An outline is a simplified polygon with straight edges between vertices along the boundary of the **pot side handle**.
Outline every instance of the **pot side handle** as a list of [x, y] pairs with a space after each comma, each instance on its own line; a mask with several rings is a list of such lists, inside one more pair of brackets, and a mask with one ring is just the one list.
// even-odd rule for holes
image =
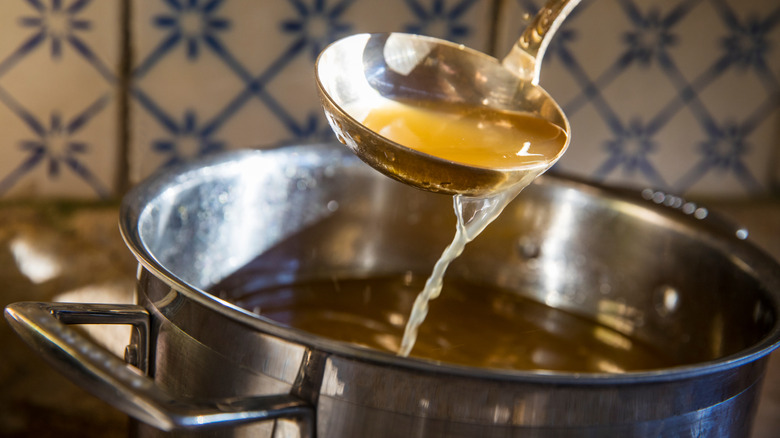
[[[5, 316], [9, 324], [21, 338], [61, 373], [89, 392], [123, 412], [154, 427], [167, 431], [178, 429], [201, 429], [217, 426], [234, 426], [262, 420], [288, 419], [297, 420], [303, 436], [311, 436], [314, 411], [309, 403], [291, 394], [270, 395], [213, 401], [198, 401], [175, 399], [144, 374], [148, 366], [146, 356], [149, 332], [149, 315], [143, 307], [135, 305], [21, 302], [9, 305], [5, 310]], [[126, 363], [66, 324], [129, 324], [133, 326], [133, 343], [141, 354], [133, 355], [133, 347], [126, 351], [126, 356], [136, 356], [139, 360], [136, 367]]]

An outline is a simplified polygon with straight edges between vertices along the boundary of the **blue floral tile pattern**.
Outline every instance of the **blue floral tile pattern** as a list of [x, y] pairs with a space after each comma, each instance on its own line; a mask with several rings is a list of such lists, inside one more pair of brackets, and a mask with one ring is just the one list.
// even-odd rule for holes
[[490, 42], [492, 1], [446, 0], [289, 0], [273, 2], [259, 2], [252, 0], [134, 0], [132, 4], [132, 41], [136, 57], [131, 74], [130, 102], [131, 116], [131, 179], [137, 181], [158, 168], [221, 150], [334, 139], [320, 108], [313, 77], [313, 66], [319, 52], [329, 43], [341, 37], [358, 32], [402, 31], [423, 33], [455, 40], [484, 51]]
[[[131, 183], [159, 168], [221, 150], [333, 139], [317, 102], [312, 66], [322, 47], [341, 36], [364, 31], [399, 31], [423, 33], [457, 41], [484, 51], [495, 37], [499, 56], [506, 52], [523, 27], [523, 13], [536, 11], [542, 0], [280, 0], [272, 3], [249, 0], [11, 0], [0, 3], [0, 142], [0, 198], [32, 196], [94, 198], [115, 196], [124, 157], [129, 160]], [[584, 0], [557, 35], [545, 59], [541, 81], [569, 113], [574, 133], [573, 145], [556, 168], [613, 184], [656, 187], [686, 195], [741, 196], [767, 193], [780, 171], [780, 5], [775, 0]], [[127, 72], [121, 72], [124, 9], [129, 3], [132, 64]], [[498, 4], [498, 32], [494, 35], [492, 8]], [[122, 121], [125, 101], [130, 118]]]
[[3, 126], [0, 136], [2, 155], [0, 162], [0, 198], [28, 196], [93, 198], [112, 196], [115, 188], [118, 162], [118, 71], [120, 47], [120, 19], [121, 3], [84, 0], [21, 0], [0, 2], [0, 120]]
[[[762, 194], [769, 191], [780, 148], [780, 132], [776, 128], [780, 119], [780, 4], [773, 0], [583, 0], [556, 37], [544, 60], [541, 84], [556, 98], [570, 118], [573, 132], [572, 146], [557, 166], [559, 170], [615, 184], [635, 186], [651, 186], [679, 193], [707, 196], [738, 196]], [[507, 51], [524, 26], [513, 19], [528, 11], [535, 11], [542, 2], [534, 0], [509, 0], [502, 12], [500, 48]]]

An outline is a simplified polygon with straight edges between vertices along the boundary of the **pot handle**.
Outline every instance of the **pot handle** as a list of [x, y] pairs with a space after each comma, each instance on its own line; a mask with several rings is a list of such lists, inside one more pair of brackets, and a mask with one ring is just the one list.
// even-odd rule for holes
[[[135, 305], [21, 302], [9, 305], [5, 310], [6, 320], [22, 339], [62, 373], [86, 390], [123, 412], [139, 420], [166, 431], [177, 429], [204, 428], [211, 426], [233, 426], [262, 420], [285, 419], [297, 420], [303, 436], [312, 436], [313, 409], [309, 403], [291, 394], [270, 395], [213, 401], [194, 401], [177, 399], [167, 393], [145, 374], [148, 367], [147, 354], [149, 331], [149, 315], [143, 307]], [[131, 366], [65, 324], [128, 324], [134, 327], [131, 346], [126, 349], [126, 357], [137, 364]]]

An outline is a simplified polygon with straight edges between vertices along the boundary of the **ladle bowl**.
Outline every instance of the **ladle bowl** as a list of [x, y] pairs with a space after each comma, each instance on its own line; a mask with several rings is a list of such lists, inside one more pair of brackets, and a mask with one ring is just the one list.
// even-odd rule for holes
[[560, 107], [549, 94], [538, 85], [541, 59], [555, 31], [579, 0], [551, 0], [534, 19], [507, 56], [502, 60], [449, 41], [425, 36], [399, 33], [361, 34], [346, 37], [330, 45], [320, 54], [315, 67], [316, 82], [325, 114], [338, 139], [365, 162], [386, 175], [418, 188], [439, 193], [478, 196], [504, 189], [517, 183], [521, 176], [527, 173], [528, 167], [512, 168], [477, 167], [444, 159], [418, 151], [395, 142], [371, 130], [361, 123], [370, 109], [382, 105], [383, 101], [432, 102], [463, 106], [486, 107], [503, 111], [528, 113], [547, 120], [562, 129], [567, 135], [566, 143], [557, 156], [545, 165], [549, 168], [564, 152], [570, 142], [570, 125]]

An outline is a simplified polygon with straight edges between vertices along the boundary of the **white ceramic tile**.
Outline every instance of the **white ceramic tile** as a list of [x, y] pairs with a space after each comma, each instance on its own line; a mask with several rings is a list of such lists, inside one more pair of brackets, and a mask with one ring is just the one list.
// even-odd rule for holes
[[0, 198], [37, 197], [94, 198], [112, 196], [115, 192], [119, 147], [119, 70], [121, 42], [120, 12], [122, 3], [117, 1], [54, 0], [0, 2], [0, 126]]
[[[697, 196], [736, 197], [765, 194], [770, 190], [780, 144], [780, 98], [780, 3], [774, 0], [584, 0], [561, 29], [544, 60], [541, 83], [559, 102], [572, 121], [572, 145], [555, 169], [613, 184], [632, 186], [652, 186], [677, 193]], [[499, 15], [498, 52], [503, 53], [512, 45], [524, 26], [520, 16], [541, 6], [540, 0], [506, 0]]]
[[314, 82], [313, 67], [317, 55], [324, 46], [340, 37], [360, 32], [406, 31], [428, 34], [457, 41], [484, 51], [490, 42], [490, 0], [292, 0], [269, 2], [250, 0], [132, 0], [132, 44], [135, 57], [131, 82], [130, 160], [132, 181], [137, 181], [161, 166], [220, 150], [273, 145], [281, 143], [332, 140], [332, 134], [322, 114]]

